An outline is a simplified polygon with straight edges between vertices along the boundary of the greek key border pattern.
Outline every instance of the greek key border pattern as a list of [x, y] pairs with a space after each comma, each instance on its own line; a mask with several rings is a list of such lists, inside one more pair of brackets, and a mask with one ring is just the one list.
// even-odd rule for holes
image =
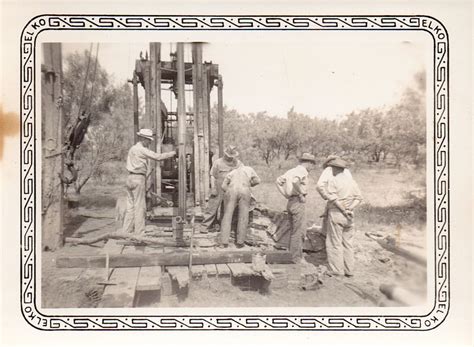
[[[448, 33], [443, 24], [436, 19], [428, 16], [149, 16], [123, 15], [40, 15], [30, 20], [24, 28], [20, 38], [21, 80], [20, 102], [21, 116], [21, 235], [20, 252], [21, 310], [26, 321], [35, 328], [42, 330], [248, 330], [404, 330], [432, 330], [443, 322], [449, 310], [450, 285], [449, 276], [449, 135], [448, 127], [449, 99]], [[432, 311], [420, 316], [356, 316], [352, 315], [290, 316], [189, 316], [141, 316], [132, 314], [128, 315], [78, 315], [64, 316], [43, 314], [36, 306], [36, 254], [35, 245], [37, 234], [35, 215], [36, 207], [36, 169], [35, 154], [36, 150], [35, 129], [36, 116], [35, 79], [36, 39], [41, 32], [48, 30], [194, 30], [264, 30], [268, 31], [295, 30], [403, 30], [425, 31], [433, 37], [434, 85], [434, 183], [435, 209], [434, 213], [435, 299]]]

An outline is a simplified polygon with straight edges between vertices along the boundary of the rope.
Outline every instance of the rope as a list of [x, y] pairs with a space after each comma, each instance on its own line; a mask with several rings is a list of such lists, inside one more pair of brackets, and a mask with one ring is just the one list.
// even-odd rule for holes
[[83, 87], [81, 97], [78, 109], [78, 117], [80, 117], [81, 113], [81, 107], [82, 105], [85, 92], [88, 78], [89, 71], [91, 59], [93, 43], [90, 44], [88, 61]]
[[90, 112], [90, 110], [92, 103], [93, 93], [95, 84], [97, 67], [98, 63], [98, 57], [99, 47], [99, 43], [97, 43], [96, 52], [94, 69], [93, 76], [92, 84], [91, 88], [91, 92], [89, 100], [89, 103], [87, 111]]

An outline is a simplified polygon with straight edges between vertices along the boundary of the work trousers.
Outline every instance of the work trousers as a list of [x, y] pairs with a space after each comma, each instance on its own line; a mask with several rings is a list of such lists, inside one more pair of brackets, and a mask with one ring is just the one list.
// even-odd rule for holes
[[220, 238], [221, 244], [227, 245], [229, 242], [232, 220], [234, 211], [238, 206], [238, 219], [236, 237], [236, 244], [243, 244], [246, 239], [249, 220], [249, 213], [251, 196], [249, 187], [248, 189], [236, 190], [231, 190], [224, 193], [224, 210], [220, 233]]
[[215, 183], [216, 187], [217, 197], [211, 198], [209, 202], [209, 209], [210, 215], [205, 218], [202, 223], [206, 228], [210, 228], [216, 224], [221, 224], [223, 212], [223, 193], [222, 188], [223, 178], [218, 178]]
[[353, 275], [354, 259], [354, 254], [352, 240], [354, 233], [353, 221], [345, 217], [339, 210], [329, 209], [326, 214], [324, 224], [326, 231], [326, 248], [329, 270], [338, 275]]
[[127, 178], [126, 184], [127, 198], [127, 206], [123, 228], [124, 232], [133, 233], [145, 233], [146, 200], [145, 198], [146, 192], [146, 179], [144, 175], [134, 175], [130, 174]]
[[298, 196], [293, 196], [288, 199], [287, 210], [289, 217], [291, 231], [290, 238], [290, 242], [289, 249], [292, 256], [293, 262], [297, 263], [302, 259], [303, 255], [302, 250], [302, 246], [303, 238], [305, 234], [305, 203], [301, 202]]

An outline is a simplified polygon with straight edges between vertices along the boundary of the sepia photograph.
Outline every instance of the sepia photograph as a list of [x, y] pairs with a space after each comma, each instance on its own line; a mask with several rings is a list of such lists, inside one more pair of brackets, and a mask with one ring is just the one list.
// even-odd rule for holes
[[427, 227], [427, 199], [428, 165], [432, 142], [427, 123], [433, 103], [430, 66], [432, 46], [415, 36], [367, 38], [368, 34], [320, 35], [314, 40], [276, 41], [128, 42], [44, 42], [38, 45], [40, 113], [41, 133], [41, 238], [39, 242], [40, 307], [49, 309], [90, 308], [100, 311], [105, 308], [222, 307], [414, 307], [427, 305], [429, 285], [427, 264], [433, 247], [428, 240], [434, 232]]

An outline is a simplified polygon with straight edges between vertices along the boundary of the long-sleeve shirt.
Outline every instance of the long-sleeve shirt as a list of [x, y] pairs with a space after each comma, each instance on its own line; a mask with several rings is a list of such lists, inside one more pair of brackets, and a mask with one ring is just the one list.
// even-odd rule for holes
[[127, 158], [126, 168], [130, 173], [146, 175], [148, 170], [149, 160], [150, 159], [158, 161], [173, 157], [175, 155], [175, 151], [159, 154], [143, 146], [142, 142], [138, 142], [130, 148]]
[[[327, 190], [327, 185], [328, 181], [334, 177], [333, 174], [332, 167], [328, 166], [323, 171], [320, 176], [316, 185], [316, 189], [324, 200], [329, 200], [329, 199], [326, 192]], [[343, 174], [352, 179], [352, 175], [348, 169], [344, 169]]]
[[363, 200], [360, 190], [357, 184], [353, 178], [348, 176], [343, 173], [341, 173], [335, 176], [334, 176], [328, 180], [324, 193], [328, 198], [328, 209], [336, 208], [333, 202], [337, 200], [340, 204], [346, 208], [350, 206], [354, 200]]
[[277, 178], [276, 182], [280, 190], [285, 197], [288, 198], [292, 196], [297, 196], [301, 194], [305, 195], [307, 194], [308, 176], [308, 172], [305, 167], [301, 165], [298, 165], [294, 168], [289, 170], [281, 176]]

